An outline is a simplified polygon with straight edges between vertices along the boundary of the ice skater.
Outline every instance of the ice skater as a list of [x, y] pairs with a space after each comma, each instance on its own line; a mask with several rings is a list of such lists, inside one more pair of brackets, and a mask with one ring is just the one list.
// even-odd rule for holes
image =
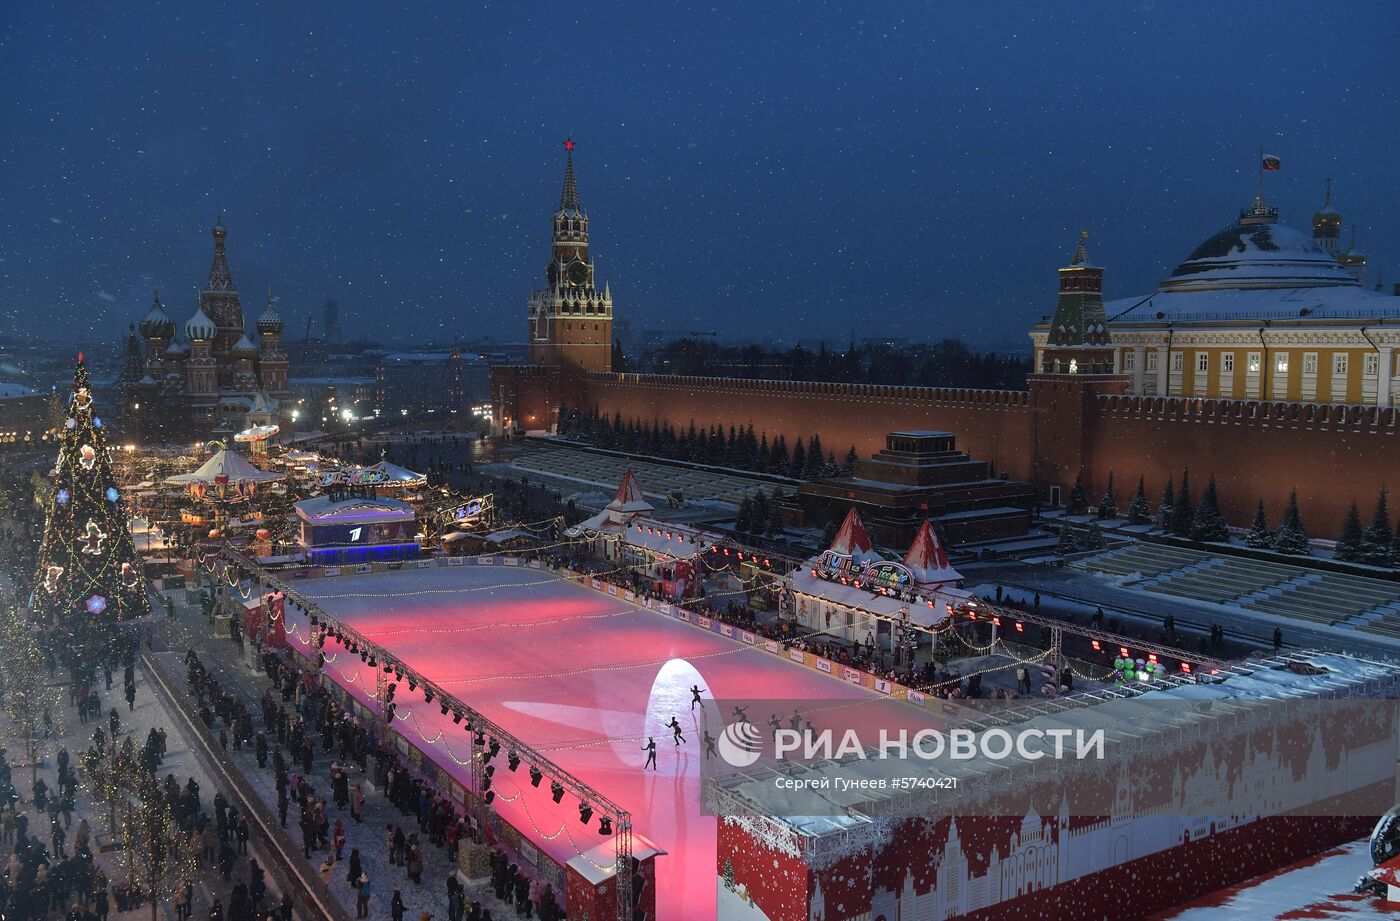
[[648, 744], [641, 749], [647, 752], [647, 759], [644, 765], [643, 771], [645, 771], [648, 765], [655, 771], [657, 770], [656, 751], [656, 744], [653, 737], [648, 737]]
[[703, 738], [705, 747], [706, 761], [716, 756], [716, 740], [707, 730], [703, 730]]
[[702, 692], [706, 689], [701, 688], [696, 684], [689, 689], [692, 694], [691, 709], [693, 711], [696, 705], [700, 703], [703, 707], [701, 696]]
[[782, 728], [782, 721], [775, 713], [770, 715], [770, 719], [768, 722], [775, 737]]
[[798, 731], [801, 726], [802, 720], [798, 711], [795, 708], [789, 720], [789, 728], [794, 732]]
[[747, 706], [742, 707], [737, 705], [735, 705], [733, 709], [734, 718], [731, 722], [748, 723], [749, 719], [747, 713]]
[[674, 715], [671, 722], [665, 725], [672, 730], [674, 742], [677, 747], [685, 742], [682, 732], [682, 728], [677, 718]]

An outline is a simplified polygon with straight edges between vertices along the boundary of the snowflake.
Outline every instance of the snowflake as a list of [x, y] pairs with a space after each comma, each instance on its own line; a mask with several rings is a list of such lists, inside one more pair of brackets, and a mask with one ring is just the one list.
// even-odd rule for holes
[[118, 502], [119, 494], [115, 487], [108, 487], [105, 493], [106, 499], [110, 502]]
[[69, 490], [65, 488], [60, 488], [57, 492], [55, 497], [58, 504], [63, 505], [67, 504], [71, 497], [71, 494]]
[[103, 596], [97, 595], [93, 595], [88, 598], [85, 605], [87, 611], [94, 616], [99, 615], [105, 611], [107, 607], [107, 601]]
[[102, 426], [102, 420], [98, 417], [94, 417], [94, 427], [100, 429]]
[[76, 428], [76, 420], [70, 417], [65, 422], [65, 428], [72, 430]]

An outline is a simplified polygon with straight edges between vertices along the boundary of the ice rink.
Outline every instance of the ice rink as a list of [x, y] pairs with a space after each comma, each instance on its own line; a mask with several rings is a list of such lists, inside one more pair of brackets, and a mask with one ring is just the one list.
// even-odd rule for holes
[[[691, 709], [690, 685], [698, 682], [706, 699], [759, 697], [870, 702], [871, 716], [892, 725], [928, 725], [916, 709], [539, 569], [469, 565], [297, 581], [294, 586], [338, 617], [631, 811], [635, 829], [669, 854], [657, 859], [658, 915], [662, 921], [713, 916], [716, 896], [715, 819], [700, 814], [699, 775], [703, 753], [699, 729], [706, 708]], [[561, 864], [603, 841], [596, 816], [588, 827], [580, 824], [575, 797], [552, 803], [548, 780], [533, 789], [524, 764], [514, 775], [505, 769], [504, 753], [496, 761], [494, 808]], [[457, 777], [466, 777], [466, 730], [400, 684], [396, 728]], [[373, 693], [374, 671], [329, 643], [327, 669], [362, 699]], [[659, 771], [642, 773], [648, 735], [657, 741]], [[297, 649], [305, 650], [306, 622], [289, 612]], [[678, 748], [665, 724], [676, 714], [688, 741]], [[713, 704], [709, 706], [710, 733], [718, 735], [724, 726]], [[756, 710], [749, 717], [759, 724], [770, 715]]]

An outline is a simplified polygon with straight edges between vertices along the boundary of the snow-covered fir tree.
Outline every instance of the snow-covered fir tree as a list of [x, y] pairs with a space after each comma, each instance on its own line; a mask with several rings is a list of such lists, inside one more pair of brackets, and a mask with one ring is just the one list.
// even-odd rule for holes
[[1363, 561], [1372, 565], [1395, 566], [1396, 558], [1393, 544], [1395, 536], [1390, 523], [1387, 492], [1383, 486], [1378, 496], [1372, 520], [1363, 536], [1361, 553]]
[[1157, 510], [1155, 524], [1158, 529], [1167, 530], [1170, 524], [1175, 503], [1173, 480], [1169, 477], [1163, 489]]
[[1260, 500], [1251, 526], [1245, 535], [1244, 540], [1246, 546], [1256, 549], [1271, 549], [1273, 544], [1273, 535], [1268, 527], [1264, 503]]
[[1298, 505], [1296, 488], [1291, 493], [1281, 522], [1274, 536], [1273, 550], [1284, 553], [1306, 555], [1310, 553], [1309, 535], [1303, 522]]
[[1114, 487], [1114, 474], [1110, 470], [1105, 492], [1098, 506], [1097, 515], [1100, 520], [1117, 519], [1119, 516]]
[[1087, 514], [1089, 509], [1087, 497], [1082, 481], [1082, 477], [1078, 475], [1067, 497], [1065, 510], [1067, 515], [1077, 516]]
[[1345, 562], [1359, 562], [1362, 558], [1363, 536], [1357, 504], [1353, 501], [1349, 508], [1334, 548], [1334, 559]]
[[1185, 537], [1189, 537], [1194, 517], [1194, 509], [1190, 497], [1189, 470], [1184, 470], [1181, 484], [1173, 504], [1169, 530], [1174, 535]]
[[1213, 474], [1195, 511], [1191, 529], [1192, 540], [1211, 542], [1222, 542], [1228, 540], [1229, 534], [1228, 525], [1219, 506], [1216, 482]]
[[1151, 519], [1150, 507], [1145, 497], [1145, 486], [1144, 479], [1140, 477], [1136, 493], [1130, 503], [1127, 513], [1128, 524], [1141, 525], [1150, 523]]

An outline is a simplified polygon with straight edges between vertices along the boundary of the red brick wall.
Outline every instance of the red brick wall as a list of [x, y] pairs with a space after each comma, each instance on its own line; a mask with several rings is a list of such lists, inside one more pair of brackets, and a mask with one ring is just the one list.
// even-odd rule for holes
[[[1215, 475], [1224, 512], [1232, 525], [1248, 527], [1260, 498], [1265, 501], [1270, 526], [1276, 526], [1291, 489], [1297, 487], [1303, 519], [1313, 537], [1335, 539], [1350, 502], [1358, 502], [1365, 527], [1382, 484], [1400, 493], [1400, 415], [1393, 409], [1154, 397], [1097, 397], [1086, 415], [1086, 435], [1094, 456], [1094, 481], [1086, 483], [1092, 502], [1100, 496], [1109, 470], [1113, 470], [1120, 509], [1130, 500], [1139, 475], [1145, 475], [1148, 497], [1154, 508], [1168, 474], [1179, 487], [1182, 468], [1190, 467], [1192, 495], [1198, 499], [1210, 475]], [[1400, 508], [1392, 501], [1392, 516]]]
[[796, 439], [819, 434], [825, 449], [842, 459], [852, 444], [862, 457], [884, 448], [886, 433], [903, 429], [949, 430], [957, 436], [957, 446], [979, 460], [990, 462], [998, 475], [1005, 470], [1012, 479], [1030, 479], [1031, 412], [1027, 392], [994, 391], [629, 374], [589, 374], [584, 380], [586, 391], [584, 406], [594, 406], [603, 414], [620, 413], [624, 419], [667, 419], [680, 428], [694, 421], [697, 426], [752, 424], [756, 432], [767, 432], [770, 443], [778, 433], [786, 436], [790, 449]]
[[902, 429], [936, 429], [954, 432], [958, 447], [1010, 477], [1068, 489], [1081, 473], [1092, 503], [1098, 501], [1110, 471], [1114, 473], [1119, 506], [1126, 509], [1141, 474], [1154, 509], [1168, 475], [1178, 484], [1183, 467], [1191, 470], [1193, 497], [1198, 499], [1210, 475], [1215, 474], [1223, 507], [1232, 526], [1248, 527], [1257, 501], [1264, 499], [1271, 525], [1276, 524], [1291, 489], [1297, 487], [1304, 520], [1314, 537], [1335, 539], [1349, 503], [1356, 500], [1366, 521], [1382, 484], [1400, 494], [1400, 412], [1390, 409], [1183, 398], [1155, 398], [1095, 394], [1095, 382], [1035, 379], [1032, 393], [628, 374], [589, 374], [576, 404], [640, 420], [663, 419], [677, 426], [752, 425], [771, 439], [781, 432], [790, 442], [819, 433], [824, 446], [841, 458], [852, 444], [863, 457], [883, 448], [886, 433]]

